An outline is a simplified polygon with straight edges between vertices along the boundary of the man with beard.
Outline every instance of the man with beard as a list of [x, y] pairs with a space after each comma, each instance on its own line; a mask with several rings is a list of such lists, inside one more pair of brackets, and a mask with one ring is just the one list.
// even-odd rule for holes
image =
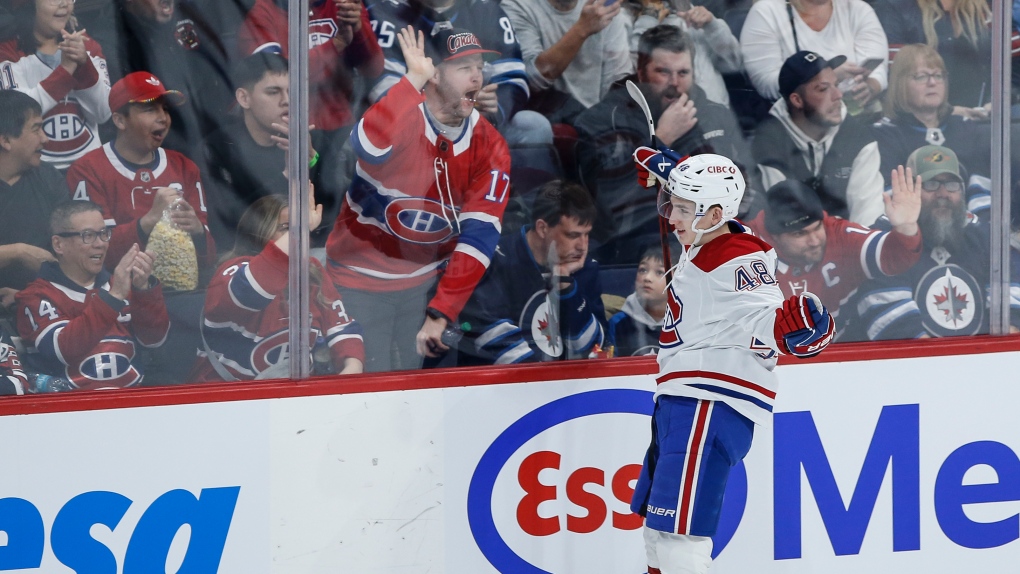
[[[879, 277], [862, 285], [854, 301], [846, 307], [852, 312], [845, 340], [901, 339], [988, 333], [987, 298], [990, 254], [989, 224], [966, 210], [964, 184], [956, 154], [947, 147], [925, 146], [914, 151], [907, 160], [907, 167], [919, 175], [922, 182], [922, 205], [918, 223], [924, 241], [920, 261], [906, 272], [896, 277]], [[1020, 308], [1014, 303], [1011, 312], [1011, 332], [1016, 332], [1020, 321]]]
[[483, 48], [474, 33], [456, 28], [428, 37], [409, 26], [399, 31], [398, 38], [408, 73], [365, 113], [350, 137], [357, 157], [356, 171], [327, 242], [328, 271], [349, 308], [357, 309], [365, 334], [367, 372], [420, 368], [424, 357], [435, 358], [449, 349], [443, 333], [456, 319], [488, 267], [499, 238], [510, 185], [510, 155], [504, 139], [474, 107], [474, 100], [482, 86], [483, 57], [499, 54]]
[[785, 179], [795, 179], [815, 189], [827, 213], [868, 227], [883, 213], [883, 178], [880, 172], [880, 156], [868, 120], [864, 115], [848, 116], [834, 70], [847, 60], [843, 55], [827, 61], [815, 52], [799, 51], [787, 59], [780, 70], [779, 85], [782, 96], [771, 108], [770, 115], [758, 127], [753, 146], [753, 151], [766, 189]]
[[[576, 125], [579, 134], [578, 155], [580, 180], [595, 199], [599, 211], [593, 231], [594, 238], [603, 244], [597, 251], [597, 259], [604, 264], [614, 263], [637, 264], [645, 246], [659, 241], [658, 217], [655, 206], [655, 192], [638, 184], [631, 153], [637, 147], [649, 144], [647, 123], [643, 112], [628, 94], [622, 81], [615, 84], [603, 100], [579, 116]], [[738, 167], [749, 168], [752, 164], [751, 155], [736, 119], [728, 108], [707, 99], [704, 92], [696, 83], [693, 66], [695, 47], [689, 36], [674, 26], [660, 25], [643, 32], [639, 44], [637, 75], [626, 78], [638, 82], [656, 120], [656, 135], [661, 142], [682, 156], [700, 153], [714, 153], [731, 158]], [[754, 184], [746, 194], [740, 215], [746, 215]]]
[[462, 365], [505, 364], [566, 359], [585, 359], [603, 343], [606, 323], [598, 263], [588, 254], [588, 238], [596, 210], [586, 191], [576, 183], [554, 180], [542, 186], [537, 193], [531, 211], [531, 223], [515, 233], [502, 236], [489, 269], [461, 314], [460, 321], [466, 332], [458, 347], [458, 363]]
[[815, 191], [796, 180], [785, 180], [767, 190], [765, 210], [748, 224], [755, 232], [776, 249], [778, 259], [775, 277], [785, 296], [790, 297], [808, 291], [816, 294], [836, 321], [837, 331], [844, 327], [844, 319], [839, 314], [841, 305], [851, 297], [863, 281], [876, 277], [896, 275], [907, 270], [917, 263], [921, 250], [921, 237], [917, 222], [921, 204], [922, 183], [901, 166], [891, 173], [892, 191], [883, 195], [886, 219], [892, 231], [867, 228], [826, 213]]

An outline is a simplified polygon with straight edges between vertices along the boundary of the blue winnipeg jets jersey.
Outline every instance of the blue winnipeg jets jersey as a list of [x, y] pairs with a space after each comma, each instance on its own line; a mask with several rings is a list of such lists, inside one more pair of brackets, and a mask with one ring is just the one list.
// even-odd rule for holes
[[525, 226], [520, 232], [502, 237], [492, 260], [492, 264], [459, 317], [459, 322], [470, 326], [458, 347], [459, 364], [497, 364], [586, 358], [596, 344], [602, 345], [605, 331], [605, 313], [601, 298], [598, 262], [587, 256], [584, 267], [569, 277], [572, 284], [568, 289], [549, 290], [550, 274], [536, 263], [527, 242]]
[[415, 0], [378, 0], [367, 3], [372, 26], [385, 57], [384, 72], [370, 93], [370, 100], [376, 101], [406, 73], [406, 65], [396, 37], [398, 31], [409, 24], [428, 35], [445, 28], [455, 27], [468, 30], [477, 36], [485, 49], [497, 51], [501, 54], [499, 58], [486, 64], [484, 73], [489, 83], [498, 84], [497, 93], [500, 111], [497, 125], [511, 118], [528, 100], [529, 90], [520, 48], [510, 20], [495, 0], [457, 0], [453, 6], [441, 13]]

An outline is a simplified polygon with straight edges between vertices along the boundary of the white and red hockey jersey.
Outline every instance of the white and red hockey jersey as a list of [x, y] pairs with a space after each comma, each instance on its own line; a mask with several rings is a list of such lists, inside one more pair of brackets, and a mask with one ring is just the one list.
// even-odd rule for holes
[[146, 242], [141, 239], [138, 221], [151, 209], [156, 188], [173, 187], [183, 192], [183, 198], [194, 210], [205, 228], [205, 249], [196, 248], [199, 267], [212, 266], [216, 260], [216, 246], [207, 224], [207, 210], [199, 170], [193, 162], [179, 152], [158, 148], [154, 165], [136, 171], [125, 164], [114, 150], [111, 142], [87, 154], [72, 165], [67, 174], [67, 183], [74, 200], [91, 200], [100, 206], [107, 225], [114, 228], [105, 262], [107, 268], [112, 270], [135, 242], [144, 249]]
[[420, 285], [442, 272], [437, 293], [428, 305], [454, 320], [484, 273], [500, 237], [502, 217], [510, 187], [510, 155], [504, 139], [476, 110], [472, 112], [460, 137], [453, 141], [443, 136], [426, 115], [424, 98], [405, 77], [374, 105], [370, 107], [350, 135], [358, 159], [355, 174], [326, 247], [331, 278], [341, 286], [370, 291], [397, 291]]
[[770, 245], [747, 232], [735, 222], [729, 222], [732, 233], [722, 235], [701, 246], [690, 248], [689, 256], [675, 272], [667, 290], [667, 309], [660, 336], [656, 398], [662, 394], [721, 401], [757, 424], [769, 425], [778, 384], [773, 372], [779, 352], [774, 333], [776, 310], [782, 306], [784, 299], [775, 279], [776, 253]]
[[17, 294], [17, 329], [30, 353], [33, 349], [39, 354], [47, 374], [64, 378], [82, 389], [122, 388], [137, 385], [144, 376], [135, 361], [136, 343], [149, 348], [160, 347], [166, 339], [170, 324], [159, 283], [146, 290], [132, 290], [129, 301], [119, 300], [109, 293], [110, 274], [104, 271], [97, 277], [93, 288], [85, 289], [67, 278], [55, 262], [43, 263], [39, 278]]
[[[833, 318], [838, 317], [840, 307], [853, 296], [863, 281], [877, 277], [899, 275], [912, 267], [919, 260], [922, 244], [921, 233], [909, 237], [895, 231], [884, 231], [865, 227], [847, 220], [825, 214], [823, 220], [826, 236], [825, 252], [821, 262], [807, 267], [793, 267], [778, 259], [776, 278], [786, 298], [809, 291], [818, 296]], [[772, 237], [766, 232], [763, 211], [748, 225], [767, 242], [772, 243]]]
[[[358, 69], [363, 76], [373, 78], [383, 72], [384, 56], [372, 28], [367, 10], [362, 6], [360, 27], [342, 54], [337, 51], [332, 41], [339, 31], [336, 5], [333, 0], [309, 2], [309, 40], [310, 124], [321, 130], [334, 130], [351, 124], [355, 119], [349, 103], [354, 87], [354, 68]], [[278, 53], [288, 58], [288, 13], [272, 0], [256, 0], [238, 32], [238, 47], [243, 56], [261, 52]]]
[[105, 59], [99, 44], [86, 36], [85, 47], [90, 59], [87, 63], [78, 66], [73, 75], [60, 65], [51, 68], [34, 54], [26, 54], [20, 50], [16, 38], [0, 43], [0, 89], [15, 89], [33, 97], [41, 106], [44, 120], [43, 129], [49, 139], [43, 151], [43, 159], [59, 169], [66, 169], [74, 161], [101, 145], [98, 126], [111, 118], [108, 99], [111, 86]]
[[[263, 371], [289, 359], [289, 303], [286, 294], [288, 279], [288, 256], [270, 242], [259, 255], [233, 258], [222, 264], [207, 290], [202, 329], [206, 344], [231, 375], [241, 380], [253, 379]], [[310, 294], [312, 321], [312, 331], [309, 335], [312, 346], [320, 335], [330, 349], [333, 365], [341, 369], [346, 358], [356, 358], [364, 363], [364, 348], [361, 326], [351, 318], [335, 288], [325, 276], [325, 271], [316, 259], [312, 259], [311, 264], [319, 269], [324, 279], [319, 287], [313, 286]], [[200, 360], [190, 378], [195, 381], [222, 381], [204, 349], [198, 349]]]

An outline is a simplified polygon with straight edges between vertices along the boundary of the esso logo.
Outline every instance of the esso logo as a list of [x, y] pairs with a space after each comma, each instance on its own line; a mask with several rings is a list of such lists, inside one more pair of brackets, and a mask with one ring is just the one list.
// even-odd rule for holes
[[457, 216], [453, 213], [447, 214], [439, 202], [429, 199], [413, 197], [407, 197], [391, 200], [385, 210], [385, 220], [392, 233], [401, 239], [412, 243], [425, 244], [432, 244], [441, 242], [453, 236], [453, 229], [448, 218]]
[[706, 168], [706, 172], [710, 174], [736, 174], [736, 169], [734, 166], [716, 165], [711, 165]]
[[[136, 502], [120, 493], [108, 491], [90, 491], [75, 496], [66, 502], [53, 518], [47, 517], [29, 500], [14, 497], [0, 498], [0, 529], [6, 534], [6, 541], [0, 553], [0, 572], [37, 570], [44, 565], [44, 547], [47, 541], [56, 560], [77, 573], [103, 573], [144, 574], [169, 571], [184, 573], [218, 572], [240, 490], [239, 485], [202, 489], [197, 496], [186, 490], [170, 490], [146, 506], [137, 522], [124, 519]], [[112, 543], [106, 537], [92, 536], [91, 531], [104, 530], [130, 533], [126, 547]], [[185, 524], [189, 527], [186, 547], [174, 543]], [[173, 563], [179, 564], [179, 570], [172, 567]]]
[[[468, 521], [479, 550], [498, 571], [520, 573], [635, 571], [644, 567], [642, 518], [631, 512], [629, 506], [649, 438], [649, 418], [653, 407], [652, 392], [627, 389], [606, 389], [566, 396], [537, 408], [510, 425], [483, 454], [473, 474], [468, 493]], [[741, 464], [731, 476], [713, 554], [723, 549], [737, 527], [746, 499], [746, 478]]]

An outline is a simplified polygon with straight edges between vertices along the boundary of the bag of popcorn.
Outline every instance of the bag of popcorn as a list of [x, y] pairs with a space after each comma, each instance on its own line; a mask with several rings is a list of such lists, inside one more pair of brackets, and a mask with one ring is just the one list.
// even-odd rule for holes
[[175, 224], [170, 217], [170, 210], [175, 209], [182, 200], [178, 199], [165, 210], [160, 220], [155, 226], [150, 234], [146, 250], [155, 256], [152, 274], [158, 278], [166, 288], [183, 291], [194, 290], [198, 284], [198, 266], [196, 250], [190, 235]]

